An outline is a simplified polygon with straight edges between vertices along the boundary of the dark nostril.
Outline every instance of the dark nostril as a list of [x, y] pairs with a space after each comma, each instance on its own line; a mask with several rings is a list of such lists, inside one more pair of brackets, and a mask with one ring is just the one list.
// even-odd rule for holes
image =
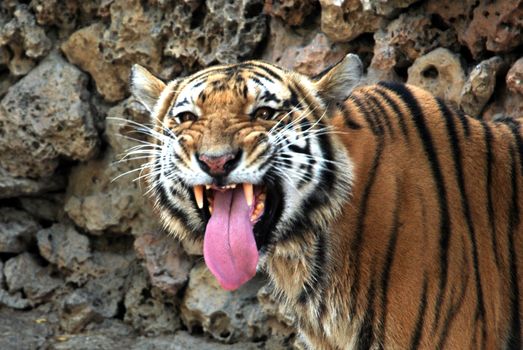
[[213, 175], [223, 175], [228, 173], [234, 169], [237, 165], [240, 158], [240, 153], [239, 151], [235, 153], [228, 153], [221, 155], [217, 156], [213, 156], [202, 154], [198, 156], [198, 160], [203, 170]]

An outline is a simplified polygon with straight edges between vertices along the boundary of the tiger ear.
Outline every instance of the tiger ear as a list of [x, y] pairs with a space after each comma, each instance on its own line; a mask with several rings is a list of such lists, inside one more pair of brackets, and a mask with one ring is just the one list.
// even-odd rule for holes
[[347, 54], [345, 58], [321, 76], [315, 83], [317, 90], [320, 95], [327, 103], [343, 101], [347, 98], [359, 82], [363, 74], [363, 64], [357, 55], [353, 54]]
[[131, 69], [130, 82], [130, 88], [131, 94], [151, 112], [152, 112], [157, 101], [161, 93], [166, 86], [164, 82], [154, 76], [146, 69], [138, 64], [134, 64]]

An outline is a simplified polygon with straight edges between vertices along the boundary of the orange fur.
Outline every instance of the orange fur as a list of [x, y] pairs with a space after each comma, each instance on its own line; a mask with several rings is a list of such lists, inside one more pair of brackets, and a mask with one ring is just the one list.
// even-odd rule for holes
[[[412, 86], [381, 84], [353, 89], [346, 101], [340, 86], [350, 78], [339, 76], [343, 63], [316, 81], [262, 62], [249, 62], [230, 73], [232, 66], [211, 67], [186, 79], [168, 84], [171, 94], [164, 93], [154, 116], [161, 121], [156, 130], [161, 133], [166, 124], [178, 137], [185, 150], [180, 156], [180, 167], [189, 168], [194, 152], [241, 148], [247, 155], [247, 164], [255, 164], [266, 150], [262, 144], [276, 120], [252, 120], [248, 109], [254, 102], [253, 94], [244, 95], [245, 82], [260, 74], [271, 77], [283, 86], [280, 98], [289, 101], [294, 90], [309, 112], [307, 120], [332, 126], [337, 133], [331, 132], [324, 139], [333, 147], [332, 156], [347, 167], [335, 165], [336, 176], [352, 175], [350, 193], [343, 192], [346, 186], [338, 179], [328, 201], [306, 208], [309, 227], [290, 230], [288, 239], [276, 239], [266, 247], [266, 268], [276, 295], [297, 313], [300, 330], [312, 349], [444, 349], [511, 349], [522, 345], [523, 287], [523, 145], [519, 121], [483, 122], [450, 110], [428, 92]], [[164, 203], [156, 197], [162, 219], [169, 231], [179, 238], [201, 241], [202, 220], [189, 194], [182, 193], [177, 203]], [[176, 124], [168, 114], [180, 90], [203, 77], [207, 85], [195, 102], [201, 115], [196, 122]], [[183, 209], [183, 217], [171, 210], [170, 205]]]

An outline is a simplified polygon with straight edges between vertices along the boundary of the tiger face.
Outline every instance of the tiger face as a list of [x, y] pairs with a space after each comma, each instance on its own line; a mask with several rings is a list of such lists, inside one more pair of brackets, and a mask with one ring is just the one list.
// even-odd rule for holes
[[150, 112], [153, 126], [145, 131], [151, 136], [152, 142], [144, 152], [151, 157], [146, 165], [148, 173], [148, 185], [161, 218], [167, 229], [179, 238], [203, 243], [203, 252], [206, 264], [224, 289], [235, 290], [253, 277], [265, 260], [280, 245], [284, 245], [293, 230], [313, 219], [329, 225], [330, 220], [337, 215], [349, 197], [352, 178], [352, 164], [344, 147], [340, 145], [336, 135], [338, 131], [329, 123], [329, 110], [335, 104], [345, 99], [362, 75], [362, 64], [356, 55], [349, 55], [321, 78], [316, 80], [258, 61], [212, 67], [165, 84], [140, 66], [134, 66], [131, 77], [133, 94]]

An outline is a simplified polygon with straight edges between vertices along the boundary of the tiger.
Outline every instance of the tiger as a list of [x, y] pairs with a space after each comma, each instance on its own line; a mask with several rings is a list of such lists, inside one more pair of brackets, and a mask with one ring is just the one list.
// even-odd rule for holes
[[225, 290], [236, 290], [262, 270], [275, 299], [295, 312], [298, 334], [309, 349], [522, 349], [523, 260], [523, 138], [519, 119], [488, 121], [468, 116], [422, 88], [395, 82], [364, 83], [364, 67], [357, 55], [351, 53], [319, 76], [312, 77], [259, 60], [210, 67], [166, 83], [139, 65], [132, 66], [129, 91], [151, 114], [151, 126], [145, 129], [151, 140], [143, 151], [150, 160], [146, 163], [147, 185], [157, 213], [167, 232], [183, 242], [200, 244], [207, 267]]

